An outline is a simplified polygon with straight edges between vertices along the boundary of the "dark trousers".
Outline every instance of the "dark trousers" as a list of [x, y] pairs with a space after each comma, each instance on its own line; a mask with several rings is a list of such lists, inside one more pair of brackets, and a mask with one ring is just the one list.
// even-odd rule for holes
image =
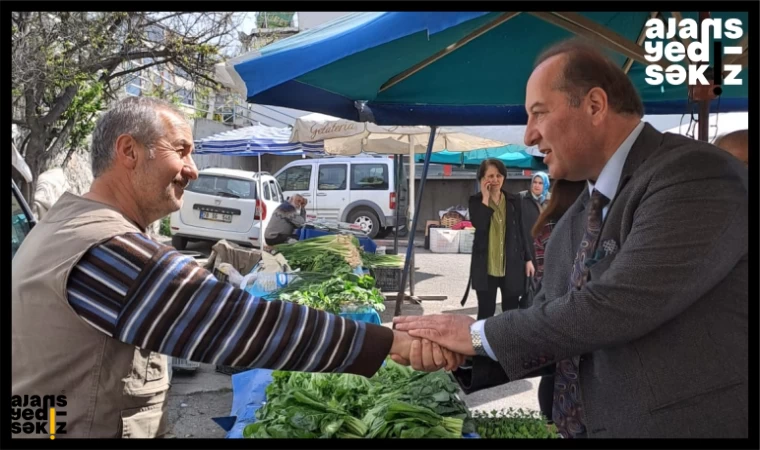
[[502, 298], [501, 311], [506, 311], [519, 308], [519, 296], [509, 297], [505, 295], [505, 277], [496, 277], [488, 276], [488, 290], [482, 291], [476, 291], [478, 303], [478, 310], [477, 319], [480, 320], [489, 318], [495, 316], [496, 306], [496, 301], [497, 291], [501, 289]]
[[538, 400], [541, 412], [550, 423], [552, 422], [552, 414], [554, 387], [554, 381], [555, 383], [554, 375], [542, 377], [538, 389]]

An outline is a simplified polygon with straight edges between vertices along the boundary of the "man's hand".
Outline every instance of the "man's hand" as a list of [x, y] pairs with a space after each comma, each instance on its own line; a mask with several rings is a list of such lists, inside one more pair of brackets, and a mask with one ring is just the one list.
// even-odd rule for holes
[[526, 276], [530, 278], [532, 278], [534, 276], [535, 272], [535, 268], [532, 262], [533, 261], [527, 261], [526, 264]]
[[476, 321], [469, 316], [461, 315], [440, 314], [425, 316], [404, 316], [394, 317], [395, 330], [408, 332], [410, 336], [429, 340], [456, 353], [467, 356], [475, 356], [470, 333], [470, 326]]
[[391, 355], [392, 360], [401, 365], [411, 366], [414, 370], [429, 372], [434, 372], [443, 368], [448, 371], [455, 370], [464, 363], [465, 356], [453, 352], [425, 339], [421, 340], [415, 339], [412, 343], [410, 351], [410, 359], [405, 359], [397, 355]]

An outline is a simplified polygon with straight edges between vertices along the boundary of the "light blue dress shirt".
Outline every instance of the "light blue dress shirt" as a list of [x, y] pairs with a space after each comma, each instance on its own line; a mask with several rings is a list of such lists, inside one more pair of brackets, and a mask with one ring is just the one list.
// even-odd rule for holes
[[[617, 192], [623, 169], [628, 156], [633, 145], [638, 138], [645, 125], [645, 122], [640, 122], [618, 148], [605, 165], [595, 183], [588, 181], [589, 195], [595, 188], [610, 200], [601, 213], [604, 220]], [[471, 325], [471, 330], [478, 332], [484, 349], [491, 359], [498, 360], [488, 342], [484, 329], [486, 319], [477, 321]]]

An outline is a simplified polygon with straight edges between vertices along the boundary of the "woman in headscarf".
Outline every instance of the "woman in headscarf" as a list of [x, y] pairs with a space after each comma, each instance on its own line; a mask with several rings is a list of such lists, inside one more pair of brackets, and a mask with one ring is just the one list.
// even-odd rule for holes
[[[550, 190], [550, 181], [548, 175], [543, 172], [538, 172], [532, 177], [530, 190], [520, 192], [523, 215], [523, 230], [528, 234], [547, 204]], [[531, 258], [535, 266], [536, 263], [536, 253], [531, 249]], [[526, 238], [531, 242], [531, 237], [527, 234]]]

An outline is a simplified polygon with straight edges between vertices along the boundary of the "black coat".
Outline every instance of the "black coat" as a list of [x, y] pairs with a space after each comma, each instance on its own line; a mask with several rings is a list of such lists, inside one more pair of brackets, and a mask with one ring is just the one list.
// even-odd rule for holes
[[[518, 296], [523, 295], [525, 288], [525, 262], [531, 260], [531, 253], [522, 224], [521, 209], [521, 203], [520, 197], [502, 190], [507, 202], [507, 221], [505, 241], [506, 274], [504, 288], [508, 296]], [[489, 229], [493, 209], [482, 204], [482, 193], [477, 193], [469, 198], [469, 210], [470, 220], [475, 228], [475, 233], [472, 253], [470, 273], [470, 281], [472, 288], [478, 291], [488, 289], [488, 277], [487, 264], [489, 241]]]
[[530, 193], [530, 191], [524, 191], [520, 193], [522, 212], [522, 220], [523, 230], [525, 234], [524, 238], [530, 243], [529, 247], [531, 254], [531, 258], [534, 263], [536, 262], [535, 248], [532, 244], [533, 240], [531, 235], [531, 231], [541, 213], [541, 209], [539, 204]]

